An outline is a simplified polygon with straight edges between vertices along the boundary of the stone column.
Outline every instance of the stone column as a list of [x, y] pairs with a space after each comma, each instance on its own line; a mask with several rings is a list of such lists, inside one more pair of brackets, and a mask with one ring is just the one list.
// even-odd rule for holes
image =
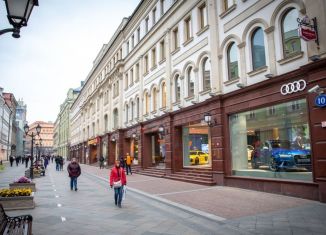
[[240, 69], [239, 78], [240, 76], [240, 83], [243, 83], [245, 86], [247, 83], [246, 65], [245, 48], [246, 44], [247, 43], [243, 42], [238, 45], [240, 57], [238, 61], [238, 65]]
[[172, 109], [172, 86], [173, 84], [171, 76], [172, 71], [172, 67], [171, 50], [172, 50], [171, 46], [171, 42], [170, 29], [168, 29], [165, 33], [165, 45], [166, 67], [165, 65], [166, 71], [165, 75], [166, 81], [166, 88], [167, 92], [166, 95], [166, 99], [167, 111], [173, 110]]
[[210, 57], [211, 67], [211, 81], [212, 93], [221, 93], [222, 91], [222, 84], [223, 80], [220, 73], [221, 69], [221, 67], [218, 59], [218, 55], [223, 53], [219, 51], [219, 45], [220, 45], [219, 41], [218, 24], [219, 18], [217, 13], [217, 9], [216, 0], [208, 0], [207, 3], [208, 14], [209, 34]]
[[139, 91], [139, 115], [138, 119], [140, 123], [141, 122], [143, 121], [143, 109], [144, 105], [143, 88], [144, 84], [143, 77], [144, 72], [143, 69], [143, 56], [140, 56], [139, 59]]

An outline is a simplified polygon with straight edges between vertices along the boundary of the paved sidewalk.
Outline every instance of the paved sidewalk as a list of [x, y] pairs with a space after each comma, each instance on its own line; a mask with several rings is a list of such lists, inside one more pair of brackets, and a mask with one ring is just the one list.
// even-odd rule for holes
[[[130, 190], [155, 199], [190, 211], [194, 208], [193, 213], [197, 213], [206, 217], [210, 217], [214, 220], [218, 220], [247, 232], [258, 234], [326, 234], [326, 205], [318, 202], [304, 199], [242, 189], [229, 187], [213, 186], [205, 186], [166, 179], [134, 174], [127, 177], [129, 191]], [[87, 165], [82, 165], [82, 169], [86, 173], [94, 175], [106, 181], [108, 180], [109, 170]]]

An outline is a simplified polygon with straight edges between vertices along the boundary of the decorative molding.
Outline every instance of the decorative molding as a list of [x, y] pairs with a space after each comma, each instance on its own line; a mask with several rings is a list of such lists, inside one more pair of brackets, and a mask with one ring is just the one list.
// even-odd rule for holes
[[275, 26], [271, 26], [267, 28], [263, 31], [268, 34], [272, 32], [274, 32], [275, 28]]
[[294, 53], [283, 59], [277, 61], [280, 65], [284, 65], [285, 64], [301, 58], [303, 57], [304, 53], [305, 52], [299, 51], [301, 52]]

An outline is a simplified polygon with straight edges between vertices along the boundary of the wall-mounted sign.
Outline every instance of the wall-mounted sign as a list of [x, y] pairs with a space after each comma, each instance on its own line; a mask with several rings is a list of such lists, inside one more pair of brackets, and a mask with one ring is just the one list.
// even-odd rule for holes
[[[317, 21], [316, 17], [315, 17], [310, 20], [308, 16], [306, 16], [301, 19], [299, 18], [298, 17], [297, 21], [299, 24], [298, 31], [299, 35], [303, 40], [308, 41], [315, 41], [318, 46], [319, 44], [317, 23]], [[312, 20], [312, 24], [311, 22]]]
[[318, 95], [315, 99], [315, 105], [318, 107], [326, 107], [326, 94], [322, 94]]
[[280, 89], [280, 91], [282, 95], [286, 95], [294, 93], [301, 91], [303, 91], [306, 87], [306, 81], [302, 79], [300, 79], [300, 80], [285, 84], [282, 85]]

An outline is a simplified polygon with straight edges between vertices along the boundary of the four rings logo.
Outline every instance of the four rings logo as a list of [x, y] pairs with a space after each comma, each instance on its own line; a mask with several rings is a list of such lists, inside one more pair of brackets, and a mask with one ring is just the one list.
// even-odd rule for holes
[[297, 81], [296, 81], [282, 85], [280, 89], [280, 91], [282, 95], [286, 95], [301, 91], [303, 91], [306, 87], [306, 81], [302, 79]]

